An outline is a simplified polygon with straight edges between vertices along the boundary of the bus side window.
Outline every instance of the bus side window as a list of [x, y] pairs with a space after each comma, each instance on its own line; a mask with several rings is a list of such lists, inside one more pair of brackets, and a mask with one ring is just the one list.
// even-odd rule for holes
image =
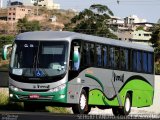
[[153, 54], [152, 53], [148, 53], [148, 73], [153, 73], [153, 65], [152, 67], [153, 63]]
[[133, 51], [132, 54], [132, 71], [136, 72], [137, 70], [137, 51]]
[[142, 61], [143, 67], [143, 72], [145, 72], [145, 74], [148, 70], [148, 64], [147, 53], [145, 52], [142, 53], [143, 59], [142, 57], [143, 61], [142, 59], [143, 63]]
[[142, 56], [140, 51], [138, 51], [137, 54], [137, 71], [140, 72], [142, 71]]
[[95, 53], [94, 50], [95, 45], [91, 43], [90, 46], [90, 59], [91, 61], [90, 62], [91, 66], [94, 66], [95, 63], [94, 54]]
[[114, 47], [110, 47], [110, 49], [109, 53], [110, 51], [109, 56], [109, 62], [110, 62], [109, 66], [112, 68], [114, 68], [115, 61], [113, 60], [115, 59], [114, 56]]
[[115, 47], [115, 60], [114, 67], [115, 69], [119, 69], [120, 67], [120, 51], [119, 53], [120, 49], [119, 47]]
[[108, 47], [107, 46], [103, 46], [103, 64], [104, 68], [106, 68], [108, 63]]
[[90, 64], [90, 50], [89, 43], [84, 43], [83, 50], [83, 55], [84, 63], [82, 63], [86, 66], [89, 66]]
[[129, 65], [128, 58], [128, 53], [129, 53], [127, 49], [125, 49], [125, 69], [128, 70], [129, 68], [128, 63]]
[[129, 68], [129, 64], [128, 66], [129, 62], [129, 53], [127, 49], [121, 49], [120, 52], [121, 50], [120, 54], [121, 52], [121, 69], [124, 70], [128, 70]]
[[120, 50], [121, 60], [121, 69], [124, 70], [125, 70], [125, 51], [122, 47]]
[[130, 70], [131, 72], [132, 68], [132, 59], [133, 61], [132, 56], [132, 50], [130, 49], [128, 49], [128, 70]]
[[102, 66], [102, 56], [101, 45], [97, 45], [96, 47], [96, 51], [97, 61], [97, 66], [100, 66], [98, 67]]

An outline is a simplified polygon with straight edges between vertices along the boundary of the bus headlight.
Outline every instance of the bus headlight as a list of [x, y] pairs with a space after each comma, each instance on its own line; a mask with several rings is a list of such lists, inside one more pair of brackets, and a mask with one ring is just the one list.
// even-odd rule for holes
[[66, 86], [66, 84], [63, 84], [59, 86], [48, 91], [51, 92], [57, 92], [64, 89]]
[[12, 90], [16, 92], [20, 91], [20, 89], [11, 85], [10, 88]]

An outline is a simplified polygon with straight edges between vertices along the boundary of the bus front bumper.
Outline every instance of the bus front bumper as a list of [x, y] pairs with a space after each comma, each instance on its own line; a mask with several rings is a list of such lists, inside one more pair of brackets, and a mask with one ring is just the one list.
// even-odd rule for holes
[[20, 91], [16, 91], [9, 89], [9, 97], [11, 101], [16, 102], [21, 102], [30, 101], [45, 102], [55, 102], [66, 103], [67, 101], [66, 87], [65, 89], [55, 92], [32, 92]]

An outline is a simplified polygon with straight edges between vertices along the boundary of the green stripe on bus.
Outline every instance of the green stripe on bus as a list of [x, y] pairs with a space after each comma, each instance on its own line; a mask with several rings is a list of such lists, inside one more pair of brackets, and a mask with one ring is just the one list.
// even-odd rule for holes
[[100, 80], [94, 76], [89, 74], [85, 74], [85, 78], [86, 77], [90, 78], [98, 82], [101, 87], [103, 92], [104, 92], [104, 87]]
[[[153, 91], [154, 91], [152, 86], [146, 82], [140, 79], [134, 79], [130, 81], [123, 87], [123, 88], [120, 92], [119, 90], [119, 95], [123, 105], [124, 103], [126, 94], [128, 91], [132, 91], [133, 92], [132, 95], [132, 106], [135, 107], [140, 107], [149, 106], [153, 104], [153, 93], [154, 95]], [[117, 97], [116, 96], [111, 99], [107, 98], [104, 92], [98, 89], [92, 89], [91, 91], [90, 89], [89, 96], [89, 102], [87, 102], [91, 105], [102, 105], [115, 106], [119, 106]]]

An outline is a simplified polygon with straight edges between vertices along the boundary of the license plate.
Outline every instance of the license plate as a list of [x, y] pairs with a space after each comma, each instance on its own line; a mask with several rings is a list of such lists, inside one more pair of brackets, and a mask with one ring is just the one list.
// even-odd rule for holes
[[32, 99], [36, 99], [40, 98], [40, 96], [36, 94], [33, 94], [28, 96], [30, 97], [28, 98]]

